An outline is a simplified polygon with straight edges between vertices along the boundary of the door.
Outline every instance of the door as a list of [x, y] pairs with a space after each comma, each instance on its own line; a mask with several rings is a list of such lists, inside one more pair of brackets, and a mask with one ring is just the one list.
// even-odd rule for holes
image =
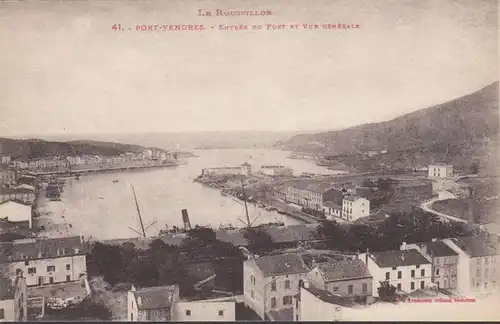
[[54, 283], [53, 277], [49, 277], [49, 283], [52, 284]]
[[43, 285], [43, 280], [44, 282], [43, 277], [38, 277], [38, 284], [39, 286]]

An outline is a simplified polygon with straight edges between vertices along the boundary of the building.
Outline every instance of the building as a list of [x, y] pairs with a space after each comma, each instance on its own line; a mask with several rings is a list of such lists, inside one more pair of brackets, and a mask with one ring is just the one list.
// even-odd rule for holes
[[430, 164], [428, 170], [428, 177], [431, 178], [453, 178], [454, 174], [453, 167], [453, 165], [449, 164]]
[[0, 156], [0, 164], [9, 164], [11, 161], [11, 156], [2, 155], [4, 156]]
[[298, 254], [281, 254], [248, 259], [244, 263], [244, 268], [243, 272], [244, 280], [244, 292], [245, 304], [252, 309], [263, 319], [269, 318], [284, 317], [291, 321], [293, 310], [292, 300], [293, 296], [299, 293], [299, 286], [310, 270]]
[[313, 182], [301, 180], [288, 185], [286, 190], [287, 190], [286, 200], [288, 201], [304, 207], [319, 211], [323, 211], [323, 206], [326, 201], [329, 201], [340, 204], [343, 194], [334, 188], [332, 184], [323, 182]]
[[202, 169], [202, 177], [228, 176], [233, 175], [243, 175], [247, 176], [251, 175], [251, 165], [247, 163], [245, 163], [240, 166], [230, 166], [220, 167], [206, 168]]
[[0, 186], [5, 185], [12, 185], [12, 184], [16, 183], [16, 172], [15, 170], [7, 169], [0, 169]]
[[341, 218], [342, 216], [342, 206], [339, 205], [329, 201], [327, 201], [323, 203], [323, 211], [325, 214], [326, 219], [331, 220], [335, 219], [333, 217], [337, 217]]
[[5, 321], [9, 322], [22, 321], [27, 321], [27, 287], [25, 278], [19, 276], [12, 278], [8, 278], [0, 277], [0, 322]]
[[354, 307], [354, 302], [350, 299], [348, 299], [334, 293], [319, 289], [312, 286], [306, 281], [300, 289], [300, 293], [294, 296], [293, 319], [295, 321], [325, 321], [329, 322], [342, 320], [344, 311], [347, 308]]
[[222, 298], [220, 299], [190, 301], [183, 301], [175, 303], [175, 321], [193, 321], [206, 322], [229, 321], [236, 321], [236, 302], [234, 298]]
[[416, 249], [432, 263], [432, 271], [431, 280], [439, 289], [443, 289], [449, 291], [456, 291], [457, 287], [458, 259], [458, 253], [452, 249], [442, 241], [435, 240], [431, 242], [409, 244], [403, 243], [400, 250]]
[[241, 165], [241, 174], [245, 176], [250, 176], [252, 173], [252, 169], [250, 164], [246, 162]]
[[370, 201], [365, 198], [351, 195], [344, 196], [342, 203], [342, 218], [350, 221], [354, 221], [362, 217], [368, 216], [370, 213]]
[[32, 228], [32, 210], [31, 206], [24, 205], [14, 201], [8, 201], [0, 204], [0, 219], [4, 219], [10, 222], [21, 226], [22, 227]]
[[287, 176], [291, 176], [293, 175], [293, 171], [291, 168], [280, 165], [262, 165], [259, 171], [259, 175], [260, 174], [271, 177]]
[[22, 273], [26, 280], [27, 286], [38, 286], [66, 282], [79, 281], [86, 273], [86, 245], [81, 237], [76, 236], [72, 237], [67, 237], [44, 239], [39, 238], [35, 239], [24, 239], [6, 243], [0, 243], [0, 265], [5, 264], [9, 270], [8, 276], [14, 277]]
[[287, 193], [286, 187], [277, 187], [279, 188], [275, 188], [275, 190], [273, 192], [273, 196], [278, 199], [284, 201], [286, 201], [286, 197]]
[[370, 272], [373, 277], [373, 284], [372, 291], [374, 296], [378, 296], [378, 290], [380, 283], [386, 281], [391, 285], [397, 288], [398, 292], [409, 293], [419, 289], [425, 289], [432, 286], [431, 277], [431, 262], [415, 249], [408, 250], [396, 250], [377, 252], [368, 252], [360, 255], [360, 259], [365, 263]]
[[30, 189], [22, 188], [0, 188], [0, 203], [8, 201], [18, 201], [29, 205], [33, 204], [36, 198], [35, 192]]
[[162, 286], [137, 289], [133, 286], [131, 290], [127, 292], [127, 321], [168, 321], [175, 320], [175, 304], [179, 299], [179, 285], [172, 285], [170, 286]]
[[359, 259], [346, 259], [333, 262], [319, 263], [313, 266], [307, 277], [310, 286], [348, 298], [352, 298], [358, 302], [363, 303], [371, 302], [372, 296], [373, 279], [366, 265]]
[[457, 290], [461, 293], [475, 293], [495, 290], [499, 289], [498, 281], [499, 277], [498, 271], [498, 264], [500, 257], [500, 250], [489, 245], [478, 237], [461, 237], [463, 238], [444, 239], [443, 242], [456, 252], [458, 253], [458, 275]]

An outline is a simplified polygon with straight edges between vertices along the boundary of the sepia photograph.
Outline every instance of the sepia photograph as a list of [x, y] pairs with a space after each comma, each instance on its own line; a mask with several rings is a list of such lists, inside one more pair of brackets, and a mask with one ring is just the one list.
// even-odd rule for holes
[[151, 321], [155, 322], [316, 321], [500, 321], [499, 88], [499, 0], [139, 0], [0, 0], [0, 322], [43, 321]]

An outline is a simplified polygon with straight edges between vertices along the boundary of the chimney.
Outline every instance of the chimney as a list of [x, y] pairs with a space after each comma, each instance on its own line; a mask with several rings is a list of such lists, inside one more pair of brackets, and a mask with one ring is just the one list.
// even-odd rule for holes
[[405, 260], [405, 251], [403, 251], [403, 253], [401, 255], [401, 261], [404, 262]]
[[181, 210], [183, 223], [184, 225], [184, 229], [186, 230], [190, 230], [191, 228], [191, 226], [188, 214], [187, 209], [183, 209]]
[[401, 247], [400, 245], [400, 250], [406, 250], [406, 242], [402, 242]]
[[437, 242], [437, 238], [432, 238], [431, 242], [432, 241], [433, 242]]

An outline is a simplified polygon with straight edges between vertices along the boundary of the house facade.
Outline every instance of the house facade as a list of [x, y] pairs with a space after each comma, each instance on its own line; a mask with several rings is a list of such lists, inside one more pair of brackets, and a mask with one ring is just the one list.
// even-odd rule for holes
[[243, 271], [244, 279], [244, 291], [245, 305], [254, 310], [262, 319], [269, 318], [269, 313], [274, 312], [289, 311], [291, 315], [293, 296], [299, 293], [299, 286], [302, 280], [304, 280], [309, 270], [300, 256], [296, 254], [283, 254], [281, 255], [264, 256], [256, 259], [252, 258], [244, 262], [244, 267]]
[[230, 321], [236, 321], [236, 301], [226, 298], [221, 299], [204, 300], [185, 302], [179, 302], [175, 303], [175, 321], [192, 321], [207, 322]]
[[342, 201], [342, 218], [350, 221], [354, 221], [362, 217], [367, 217], [370, 213], [370, 201], [362, 197], [351, 195], [346, 195]]
[[453, 178], [454, 174], [453, 167], [453, 165], [449, 164], [433, 164], [428, 166], [428, 177], [431, 178]]
[[18, 276], [14, 278], [6, 278], [0, 277], [0, 322], [5, 321], [9, 322], [20, 321], [27, 321], [27, 288], [25, 278]]
[[5, 185], [11, 185], [15, 183], [16, 181], [16, 172], [15, 170], [7, 169], [0, 169], [0, 186]]
[[327, 220], [334, 220], [334, 216], [335, 217], [341, 218], [342, 214], [342, 206], [339, 205], [330, 201], [327, 201], [323, 203], [323, 211]]
[[316, 288], [305, 282], [299, 293], [294, 297], [293, 304], [293, 321], [325, 321], [330, 322], [342, 320], [345, 309], [353, 306], [353, 302], [349, 299], [346, 299], [339, 295]]
[[452, 249], [442, 241], [434, 240], [436, 241], [422, 243], [408, 244], [403, 243], [400, 250], [415, 249], [417, 250], [432, 263], [432, 271], [431, 280], [439, 289], [443, 289], [449, 291], [456, 291], [458, 283], [458, 260], [459, 256], [457, 252]]
[[346, 259], [333, 262], [319, 263], [313, 266], [307, 277], [310, 286], [319, 289], [347, 298], [351, 298], [361, 303], [371, 302], [373, 283], [373, 279], [366, 265], [359, 259]]
[[422, 254], [415, 249], [407, 250], [396, 250], [377, 252], [369, 252], [360, 254], [359, 258], [363, 261], [369, 270], [373, 278], [373, 284], [372, 291], [374, 296], [378, 296], [378, 290], [380, 283], [386, 281], [391, 285], [397, 288], [398, 292], [409, 293], [419, 289], [425, 289], [432, 286], [431, 276], [432, 270], [430, 261], [425, 258]]
[[127, 321], [168, 321], [175, 320], [176, 317], [174, 304], [179, 300], [179, 285], [172, 285], [170, 286], [162, 286], [137, 289], [133, 286], [131, 290], [127, 292]]
[[0, 264], [5, 264], [9, 270], [8, 276], [13, 277], [17, 276], [22, 273], [26, 281], [27, 286], [38, 286], [47, 285], [65, 282], [71, 282], [80, 280], [86, 273], [86, 246], [81, 237], [77, 236], [73, 237], [68, 237], [44, 239], [29, 239], [17, 240], [7, 243], [0, 243]]
[[339, 203], [343, 197], [342, 193], [334, 188], [332, 184], [323, 182], [317, 183], [301, 180], [287, 186], [286, 197], [287, 201], [292, 202], [298, 205], [318, 211], [323, 211], [323, 206], [326, 201]]
[[478, 237], [464, 237], [460, 238], [446, 239], [442, 241], [458, 254], [458, 273], [457, 290], [461, 293], [473, 293], [471, 294], [493, 291], [498, 291], [500, 287], [498, 283], [499, 277], [498, 271], [499, 267], [500, 252], [499, 249], [491, 246]]
[[0, 188], [0, 203], [13, 200], [15, 201], [19, 201], [25, 204], [29, 205], [33, 204], [36, 198], [36, 195], [34, 191], [23, 188]]

